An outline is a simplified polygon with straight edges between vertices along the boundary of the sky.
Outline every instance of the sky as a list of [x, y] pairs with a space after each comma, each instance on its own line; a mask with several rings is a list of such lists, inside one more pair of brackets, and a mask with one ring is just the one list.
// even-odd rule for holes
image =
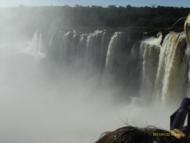
[[164, 6], [171, 6], [186, 7], [190, 7], [190, 0], [0, 0], [0, 6], [11, 6], [28, 5], [68, 5], [72, 6], [77, 5], [85, 5], [83, 6], [90, 5], [97, 5], [102, 6], [115, 5], [119, 5], [124, 6], [129, 4], [133, 6], [155, 6], [159, 5]]

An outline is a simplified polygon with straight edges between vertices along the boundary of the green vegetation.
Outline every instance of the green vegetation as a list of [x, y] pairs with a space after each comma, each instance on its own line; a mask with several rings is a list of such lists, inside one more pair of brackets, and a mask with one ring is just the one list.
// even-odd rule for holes
[[[160, 7], [133, 7], [129, 5], [125, 7], [118, 7], [114, 6], [104, 7], [95, 6], [87, 7], [77, 6], [73, 7], [65, 6], [40, 7], [27, 7], [21, 6], [17, 8], [9, 8], [13, 14], [4, 19], [19, 25], [21, 29], [28, 29], [32, 31], [36, 29], [43, 31], [51, 30], [56, 28], [63, 29], [73, 29], [88, 30], [105, 28], [120, 31], [131, 30], [135, 30], [151, 32], [162, 31], [168, 30], [168, 28], [172, 26], [173, 23], [181, 17], [186, 17], [190, 11], [190, 8], [182, 8], [164, 7], [158, 6]], [[183, 20], [176, 25], [175, 24], [174, 30], [179, 31], [183, 30], [184, 21]], [[1, 9], [0, 12], [4, 11], [6, 9]]]

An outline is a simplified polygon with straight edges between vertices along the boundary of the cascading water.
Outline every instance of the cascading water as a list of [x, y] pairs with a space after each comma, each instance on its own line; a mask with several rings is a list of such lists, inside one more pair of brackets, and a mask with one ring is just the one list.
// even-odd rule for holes
[[128, 61], [126, 59], [128, 54], [123, 52], [127, 49], [127, 38], [125, 34], [125, 33], [120, 32], [116, 32], [112, 37], [109, 44], [106, 58], [106, 70], [110, 72], [111, 73], [115, 73], [115, 74], [123, 71], [121, 70], [125, 68], [125, 66], [121, 64], [125, 64], [127, 63], [122, 61]]
[[87, 52], [87, 43], [86, 45], [87, 41], [87, 36], [89, 35], [85, 34], [80, 34], [79, 42], [77, 46], [76, 54], [76, 58], [78, 59], [76, 63], [76, 66], [77, 64], [79, 68], [82, 67], [80, 68], [85, 68], [85, 64], [87, 55], [86, 50]]
[[[98, 138], [94, 134], [98, 135], [109, 127], [116, 127], [120, 126], [120, 119], [115, 119], [117, 117], [116, 113], [128, 116], [123, 118], [124, 120], [129, 117], [136, 119], [142, 116], [141, 112], [146, 113], [148, 118], [145, 120], [150, 120], [149, 114], [144, 111], [140, 105], [137, 108], [139, 101], [129, 103], [130, 100], [124, 100], [120, 97], [133, 97], [138, 95], [144, 98], [151, 98], [157, 95], [165, 101], [171, 101], [170, 97], [176, 100], [184, 96], [186, 89], [188, 63], [186, 57], [186, 42], [183, 34], [173, 33], [169, 33], [164, 39], [163, 45], [161, 44], [162, 38], [161, 34], [158, 38], [151, 38], [141, 41], [133, 42], [130, 34], [126, 32], [116, 32], [114, 33], [106, 31], [84, 32], [71, 31], [59, 31], [49, 39], [48, 47], [45, 46], [41, 32], [35, 32], [31, 41], [24, 44], [10, 56], [5, 58], [10, 58], [10, 63], [5, 63], [5, 65], [9, 65], [5, 77], [10, 78], [10, 88], [16, 88], [14, 93], [7, 90], [9, 87], [5, 87], [3, 92], [9, 97], [13, 94], [21, 94], [20, 98], [27, 103], [26, 109], [19, 106], [19, 108], [14, 105], [16, 110], [20, 110], [25, 113], [28, 117], [25, 116], [25, 121], [32, 122], [34, 127], [40, 129], [40, 133], [44, 133], [42, 142], [46, 142], [44, 138], [48, 135], [54, 143], [57, 138], [53, 135], [47, 133], [57, 132], [66, 133], [59, 136], [60, 142], [67, 140], [73, 143], [81, 137], [81, 133], [84, 137], [84, 141], [86, 141], [85, 133], [81, 131], [88, 127], [89, 133], [91, 137], [88, 141], [92, 141]], [[121, 106], [114, 104], [109, 105], [109, 102], [113, 103], [112, 99], [110, 95], [115, 95], [114, 102], [116, 98], [122, 100], [125, 104], [130, 105], [125, 108], [121, 108], [126, 110], [119, 111]], [[101, 75], [101, 78], [97, 77], [93, 85], [90, 79], [92, 74], [87, 74], [90, 65], [95, 72]], [[111, 84], [114, 85], [102, 90], [102, 81], [108, 77], [111, 79]], [[59, 70], [59, 74], [55, 74], [58, 78], [45, 78], [50, 75], [44, 75], [50, 68], [52, 71]], [[168, 124], [159, 121], [164, 120], [168, 120], [163, 118], [159, 120], [144, 124], [160, 125], [163, 127]], [[33, 131], [27, 122], [23, 125], [28, 127], [24, 134], [25, 136], [30, 135]], [[84, 72], [89, 78], [78, 77], [73, 74]], [[33, 123], [30, 119], [40, 116], [41, 120], [36, 119], [37, 123]], [[71, 132], [68, 128], [75, 131], [75, 138], [70, 137]], [[93, 126], [95, 120], [98, 121], [97, 129]], [[99, 113], [101, 117], [94, 115], [94, 112]], [[33, 133], [32, 139], [38, 136]], [[160, 112], [163, 116], [164, 107]], [[110, 118], [116, 121], [110, 123]], [[17, 142], [22, 142], [21, 139], [17, 139]], [[89, 120], [85, 118], [88, 113]], [[47, 64], [49, 69], [42, 69], [47, 66]], [[42, 63], [46, 63], [46, 66], [42, 66]], [[107, 108], [105, 112], [101, 110]], [[37, 137], [36, 141], [41, 141]], [[69, 72], [64, 74], [67, 69]], [[157, 109], [156, 104], [153, 108]], [[151, 109], [144, 108], [146, 111]], [[126, 115], [126, 111], [130, 111]], [[159, 116], [161, 114], [155, 113]], [[0, 63], [4, 63], [5, 60]], [[100, 70], [105, 72], [99, 72]], [[93, 101], [89, 100], [93, 98]], [[165, 115], [167, 118], [169, 115]], [[60, 70], [58, 69], [64, 67]]]
[[50, 59], [56, 63], [56, 64], [64, 62], [63, 61], [63, 51], [64, 53], [63, 47], [64, 43], [63, 42], [63, 35], [64, 33], [60, 31], [56, 32], [54, 35], [53, 34], [49, 40], [48, 48], [47, 51], [47, 55], [49, 58]]
[[[0, 124], [1, 142], [8, 143], [12, 142], [19, 143], [31, 142], [40, 143], [61, 143], [65, 142], [72, 143], [81, 142], [85, 143], [94, 142], [102, 132], [123, 126], [126, 120], [128, 125], [143, 126], [151, 125], [167, 129], [169, 125], [169, 117], [173, 110], [168, 103], [173, 101], [181, 100], [186, 94], [187, 87], [190, 82], [188, 75], [189, 57], [189, 48], [187, 48], [184, 33], [169, 33], [164, 39], [161, 34], [155, 38], [144, 39], [141, 32], [137, 29], [129, 28], [117, 28], [121, 31], [114, 31], [117, 29], [96, 30], [89, 28], [83, 28], [79, 27], [74, 30], [67, 27], [68, 23], [60, 19], [51, 23], [40, 17], [41, 22], [49, 23], [51, 25], [49, 30], [43, 23], [38, 24], [29, 20], [29, 22], [23, 13], [22, 18], [26, 19], [27, 23], [19, 22], [21, 25], [15, 25], [14, 20], [23, 21], [12, 15], [7, 22], [1, 22], [2, 26], [0, 40], [0, 114], [1, 112]], [[143, 102], [153, 100], [157, 97], [167, 103], [165, 107], [161, 102]], [[28, 8], [20, 6], [20, 14]], [[38, 27], [41, 31], [35, 32], [34, 27]], [[37, 11], [45, 13], [41, 8]], [[29, 30], [24, 31], [22, 27]], [[54, 9], [52, 13], [54, 16]]]
[[43, 53], [42, 34], [39, 32], [35, 32], [32, 39], [28, 44], [27, 47], [26, 47], [20, 51], [22, 53], [29, 54], [33, 56], [35, 56], [33, 57], [37, 60], [39, 60], [45, 57], [45, 54]]
[[65, 33], [60, 31], [59, 31], [55, 34], [51, 40], [48, 53], [49, 57], [53, 57], [53, 61], [54, 60], [60, 63], [66, 63], [67, 66], [71, 65], [72, 66], [76, 65], [75, 66], [79, 68], [84, 68], [89, 71], [92, 70], [97, 72], [94, 73], [99, 73], [104, 70], [106, 55], [107, 49], [110, 37], [110, 34], [105, 31], [102, 31], [98, 30], [96, 31], [88, 34], [76, 32], [77, 31], [69, 31]]
[[[141, 69], [140, 70], [141, 65], [140, 56], [139, 57], [140, 51], [140, 43], [137, 41], [133, 42], [130, 34], [126, 32], [115, 32], [110, 41], [108, 47], [106, 59], [105, 72], [109, 79], [112, 79], [113, 84], [114, 84], [121, 88], [119, 90], [125, 89], [125, 91], [118, 93], [120, 94], [124, 94], [123, 96], [127, 97], [135, 95], [137, 95], [139, 88], [140, 75]], [[130, 95], [126, 95], [126, 94], [126, 93]]]
[[42, 45], [43, 47], [42, 42], [42, 34], [39, 32], [35, 32], [31, 42], [30, 45], [32, 49], [35, 49], [40, 52], [42, 51]]
[[141, 91], [144, 95], [144, 98], [149, 99], [153, 98], [154, 87], [154, 83], [156, 78], [157, 67], [158, 67], [159, 56], [161, 45], [162, 35], [161, 35], [157, 38], [150, 38], [143, 41], [142, 40], [141, 47], [142, 51], [143, 51], [142, 76], [142, 80]]
[[[139, 89], [140, 89], [141, 94], [148, 98], [163, 98], [161, 99], [166, 102], [167, 98], [175, 98], [175, 100], [181, 99], [185, 95], [186, 91], [187, 77], [187, 56], [185, 53], [186, 47], [186, 43], [185, 39], [184, 34], [173, 33], [169, 33], [164, 39], [162, 45], [162, 34], [159, 34], [157, 38], [149, 38], [142, 41], [141, 44], [137, 42], [131, 42], [129, 33], [122, 32], [115, 32], [112, 36], [110, 32], [97, 30], [97, 31], [89, 33], [84, 33], [73, 31], [69, 31], [65, 33], [60, 31], [55, 35], [51, 41], [50, 46], [51, 44], [49, 53], [54, 57], [61, 63], [67, 63], [67, 65], [78, 65], [75, 67], [86, 69], [82, 71], [92, 71], [97, 74], [103, 74], [99, 71], [104, 71], [104, 75], [108, 76], [113, 80], [112, 82], [117, 85], [117, 83], [121, 87], [130, 90], [136, 90], [134, 94], [137, 94]], [[141, 86], [138, 84], [141, 83]]]
[[102, 52], [102, 43], [103, 31], [96, 31], [94, 32], [89, 34], [87, 38], [87, 59], [89, 68], [92, 69], [93, 67], [94, 71], [96, 69], [100, 69], [102, 68], [101, 65], [103, 57]]
[[160, 52], [158, 69], [155, 84], [156, 94], [161, 97], [163, 101], [171, 100], [176, 101], [182, 100], [180, 99], [185, 96], [187, 85], [187, 81], [188, 77], [187, 75], [188, 65], [186, 59], [187, 59], [185, 54], [186, 48], [186, 42], [185, 38], [184, 33], [178, 33], [170, 32], [165, 38]]
[[106, 57], [107, 50], [110, 38], [111, 35], [105, 30], [99, 31], [101, 30], [97, 30], [94, 32], [90, 33], [87, 37], [86, 45], [87, 49], [86, 54], [87, 52], [87, 62], [88, 70], [93, 70], [94, 73], [101, 74], [104, 69]]

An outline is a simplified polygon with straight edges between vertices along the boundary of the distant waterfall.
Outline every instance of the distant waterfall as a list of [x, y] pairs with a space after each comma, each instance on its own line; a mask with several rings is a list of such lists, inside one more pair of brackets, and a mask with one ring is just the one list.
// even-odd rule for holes
[[74, 31], [63, 32], [59, 31], [51, 38], [49, 46], [49, 54], [48, 54], [53, 60], [68, 66], [70, 65], [72, 66], [76, 65], [76, 67], [86, 68], [89, 72], [90, 69], [95, 70], [97, 70], [98, 73], [104, 69], [106, 57], [107, 49], [110, 39], [111, 35], [106, 31], [102, 30], [102, 31], [98, 30], [90, 33], [82, 33]]
[[64, 33], [60, 31], [59, 31], [53, 35], [52, 36], [49, 40], [48, 48], [47, 53], [49, 59], [50, 59], [57, 64], [60, 63], [64, 62], [63, 61], [64, 49], [64, 44], [63, 37]]
[[42, 51], [42, 45], [43, 47], [42, 42], [42, 34], [41, 33], [37, 31], [38, 32], [35, 32], [31, 41], [30, 47], [33, 49], [36, 49], [38, 51]]
[[87, 56], [87, 39], [88, 35], [86, 34], [81, 34], [79, 37], [79, 41], [77, 45], [76, 53], [76, 57], [77, 61], [76, 64], [79, 66], [77, 67], [85, 68], [86, 63], [87, 61], [86, 62]]
[[177, 100], [181, 99], [181, 97], [185, 96], [186, 89], [188, 76], [187, 74], [187, 70], [188, 64], [187, 64], [185, 52], [186, 48], [186, 42], [185, 38], [184, 33], [179, 33], [170, 32], [165, 38], [160, 52], [158, 69], [156, 77], [155, 86], [157, 96], [160, 96], [163, 101], [172, 100], [172, 99], [177, 101]]
[[102, 70], [104, 67], [105, 60], [107, 48], [107, 46], [109, 42], [110, 41], [106, 41], [106, 31], [100, 31], [98, 30], [94, 32], [89, 34], [87, 38], [87, 55], [88, 65], [95, 70], [96, 69]]
[[141, 68], [140, 70], [141, 64], [140, 66], [141, 61], [139, 61], [140, 57], [139, 56], [140, 51], [139, 49], [140, 45], [137, 40], [134, 44], [131, 39], [130, 34], [123, 32], [115, 32], [110, 41], [108, 47], [106, 59], [106, 64], [105, 69], [106, 75], [107, 73], [110, 78], [113, 78], [113, 82], [117, 85], [123, 88], [123, 87], [132, 95], [134, 95], [134, 91], [136, 96], [139, 89], [140, 79], [140, 74]]
[[115, 33], [112, 37], [109, 44], [107, 52], [106, 61], [106, 67], [105, 67], [108, 72], [115, 74], [120, 74], [118, 75], [125, 74], [127, 73], [125, 73], [128, 67], [127, 67], [129, 60], [130, 57], [129, 56], [131, 48], [133, 48], [128, 45], [128, 36], [126, 33], [122, 32], [115, 32]]
[[37, 31], [38, 32], [35, 32], [33, 36], [31, 41], [29, 41], [27, 46], [19, 51], [19, 53], [24, 53], [25, 55], [29, 55], [33, 57], [35, 60], [39, 60], [45, 57], [46, 56], [43, 50], [44, 46], [43, 48], [42, 35], [41, 33]]
[[94, 63], [98, 64], [101, 62], [99, 61], [101, 58], [101, 47], [102, 39], [103, 31], [100, 31], [98, 30], [94, 32], [89, 34], [87, 38], [87, 55], [88, 61]]
[[[68, 31], [58, 31], [51, 37], [48, 48], [47, 57], [56, 63], [60, 66], [67, 67], [65, 69], [81, 71], [87, 73], [92, 73], [96, 75], [102, 75], [108, 78], [111, 84], [113, 84], [128, 91], [134, 95], [142, 95], [151, 99], [158, 98], [164, 101], [176, 100], [181, 99], [185, 94], [187, 89], [188, 75], [188, 60], [186, 52], [186, 42], [184, 33], [176, 33], [172, 32], [166, 35], [164, 40], [161, 33], [156, 37], [151, 37], [142, 41], [134, 38], [139, 37], [127, 32], [110, 32], [106, 30], [97, 30], [93, 32], [79, 32], [72, 30]], [[33, 41], [40, 38], [40, 36], [34, 36]]]
[[161, 45], [162, 35], [161, 35], [157, 38], [150, 38], [146, 40], [142, 41], [141, 46], [143, 53], [143, 57], [142, 74], [142, 82], [141, 91], [144, 95], [144, 97], [151, 98], [152, 95], [153, 97], [154, 88], [154, 84], [156, 77], [157, 68], [158, 66], [159, 56]]

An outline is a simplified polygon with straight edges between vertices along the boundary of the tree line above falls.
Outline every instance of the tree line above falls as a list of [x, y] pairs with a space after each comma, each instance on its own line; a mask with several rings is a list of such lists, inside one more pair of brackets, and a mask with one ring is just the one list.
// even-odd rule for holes
[[[67, 26], [71, 24], [72, 26], [76, 27], [80, 26], [87, 27], [96, 27], [117, 28], [127, 28], [125, 27], [134, 28], [143, 28], [148, 30], [161, 29], [165, 29], [170, 27], [175, 21], [181, 17], [186, 17], [189, 12], [190, 14], [190, 9], [186, 8], [161, 7], [153, 8], [155, 7], [130, 7], [132, 6], [121, 7], [109, 6], [108, 8], [104, 8], [95, 6], [89, 7], [82, 7], [78, 6], [73, 8], [65, 7], [65, 17], [66, 17], [70, 18], [64, 22]], [[181, 22], [181, 25], [176, 26], [176, 30], [181, 28], [182, 26], [183, 28], [183, 22]]]
[[[186, 17], [190, 12], [190, 8], [185, 8], [163, 7], [160, 6], [156, 7], [133, 7], [129, 5], [125, 7], [121, 7], [111, 6], [105, 7], [93, 6], [89, 7], [77, 6], [73, 7], [65, 6], [54, 6], [34, 7], [30, 7], [20, 6], [16, 8], [0, 8], [0, 15], [1, 19], [0, 24], [6, 21], [13, 24], [14, 26], [18, 26], [24, 32], [29, 32], [30, 34], [37, 29], [43, 32], [47, 32], [47, 28], [50, 31], [56, 29], [54, 28], [61, 29], [75, 29], [86, 30], [91, 29], [89, 30], [100, 29], [108, 29], [116, 31], [121, 31], [130, 30], [135, 31], [150, 32], [167, 31], [170, 26], [174, 23], [181, 17]], [[174, 26], [173, 30], [178, 31], [182, 31], [183, 29], [184, 20], [183, 20]], [[5, 11], [9, 10], [9, 14], [3, 16]]]

